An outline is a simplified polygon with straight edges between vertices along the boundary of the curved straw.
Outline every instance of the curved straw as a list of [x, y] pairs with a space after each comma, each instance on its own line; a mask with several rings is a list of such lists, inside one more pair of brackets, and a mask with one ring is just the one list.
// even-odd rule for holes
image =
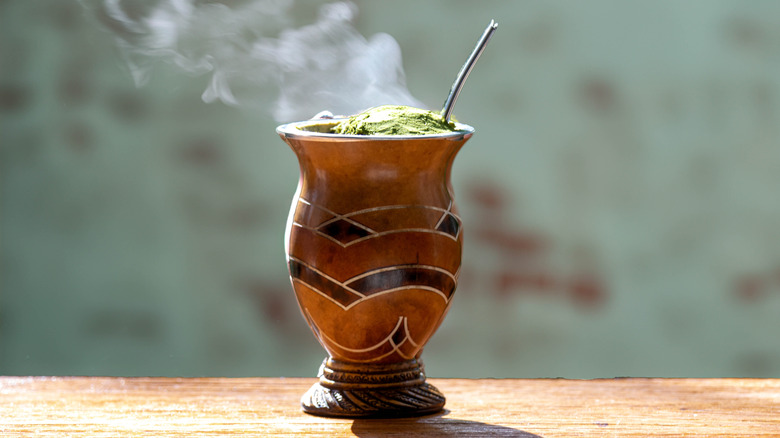
[[492, 19], [471, 54], [459, 72], [450, 90], [448, 97], [444, 104], [441, 114], [447, 123], [449, 122], [457, 98], [466, 80], [478, 59], [484, 50], [488, 42], [497, 28], [498, 24]]

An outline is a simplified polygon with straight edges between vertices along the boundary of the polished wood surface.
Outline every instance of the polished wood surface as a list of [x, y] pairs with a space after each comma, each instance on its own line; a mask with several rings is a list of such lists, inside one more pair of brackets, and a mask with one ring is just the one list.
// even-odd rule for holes
[[123, 436], [347, 436], [369, 437], [376, 436], [471, 436], [546, 437], [615, 436], [637, 437], [659, 436], [780, 437], [780, 379], [688, 379], [528, 380], [505, 379], [497, 380], [428, 379], [449, 396], [444, 413], [414, 418], [375, 420], [328, 419], [306, 414], [300, 411], [299, 396], [317, 379], [305, 378], [146, 378], [79, 377], [0, 377], [0, 437]]

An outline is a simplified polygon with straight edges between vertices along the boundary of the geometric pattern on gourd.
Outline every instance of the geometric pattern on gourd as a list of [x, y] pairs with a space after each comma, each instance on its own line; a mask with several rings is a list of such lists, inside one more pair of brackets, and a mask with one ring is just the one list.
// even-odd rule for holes
[[345, 247], [373, 238], [393, 233], [418, 232], [438, 234], [457, 240], [461, 231], [462, 220], [451, 211], [452, 203], [446, 209], [422, 205], [393, 205], [369, 208], [343, 214], [333, 212], [321, 206], [315, 205], [299, 197], [295, 218], [292, 225], [310, 230]]
[[379, 361], [394, 354], [405, 360], [413, 359], [420, 346], [412, 337], [409, 330], [408, 319], [404, 316], [399, 317], [395, 326], [386, 337], [375, 344], [364, 348], [350, 348], [340, 344], [331, 337], [321, 331], [309, 313], [307, 309], [303, 310], [308, 323], [313, 330], [315, 335], [323, 345], [328, 345], [337, 348], [342, 356], [348, 357], [355, 362], [374, 362]]
[[430, 291], [440, 296], [445, 302], [449, 301], [455, 289], [457, 282], [457, 276], [443, 269], [434, 266], [418, 265], [400, 265], [381, 268], [366, 272], [342, 282], [336, 280], [321, 271], [294, 257], [290, 257], [288, 261], [289, 272], [293, 282], [299, 282], [335, 303], [343, 309], [347, 310], [361, 302], [378, 296], [403, 290], [412, 289]]
[[[378, 239], [380, 249], [387, 239], [396, 239], [406, 233], [427, 233], [434, 239], [443, 239], [458, 247], [461, 231], [461, 219], [451, 211], [452, 203], [446, 209], [420, 205], [395, 205], [376, 207], [340, 214], [299, 198], [291, 225], [314, 238], [324, 239], [345, 251], [350, 251], [353, 245], [373, 239]], [[289, 252], [287, 262], [292, 281], [304, 287], [299, 293], [307, 289], [337, 305], [345, 312], [360, 303], [381, 296], [407, 290], [430, 292], [440, 297], [446, 310], [455, 289], [459, 274], [438, 266], [417, 262], [378, 267], [374, 266], [355, 269], [350, 278], [336, 278], [327, 272], [327, 266], [316, 266], [314, 260], [308, 261], [300, 259], [307, 256], [306, 246]], [[303, 311], [316, 336], [323, 344], [336, 348], [341, 356], [357, 362], [373, 362], [389, 357], [394, 354], [404, 359], [411, 359], [422, 348], [412, 337], [407, 316], [399, 315], [394, 327], [380, 340], [374, 344], [357, 348], [345, 346], [321, 330], [304, 306]]]
[[[300, 198], [292, 225], [303, 229], [337, 244], [345, 249], [359, 242], [392, 234], [413, 233], [427, 233], [445, 237], [457, 242], [461, 231], [461, 221], [451, 210], [452, 204], [446, 209], [417, 205], [396, 205], [370, 208], [344, 214], [339, 214]], [[458, 272], [453, 273], [441, 267], [417, 263], [386, 266], [368, 270], [345, 280], [336, 279], [320, 267], [312, 265], [290, 253], [288, 257], [288, 267], [292, 280], [303, 284], [347, 310], [360, 302], [373, 297], [402, 290], [415, 289], [429, 291], [437, 294], [447, 303], [451, 297], [457, 283]]]

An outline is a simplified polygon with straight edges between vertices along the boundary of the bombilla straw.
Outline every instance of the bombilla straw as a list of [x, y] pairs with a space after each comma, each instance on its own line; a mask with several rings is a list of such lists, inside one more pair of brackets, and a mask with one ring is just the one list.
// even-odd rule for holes
[[490, 39], [499, 25], [492, 19], [474, 49], [467, 60], [461, 68], [451, 88], [448, 96], [444, 104], [441, 114], [445, 121], [449, 123], [455, 103], [461, 91], [464, 84], [475, 64], [481, 55]]

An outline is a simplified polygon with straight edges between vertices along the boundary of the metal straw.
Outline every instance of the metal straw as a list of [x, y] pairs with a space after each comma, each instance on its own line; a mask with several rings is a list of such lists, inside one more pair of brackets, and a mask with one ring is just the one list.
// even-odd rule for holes
[[448, 97], [444, 104], [441, 114], [447, 123], [449, 122], [457, 98], [464, 84], [475, 64], [484, 50], [487, 44], [499, 25], [492, 19], [471, 54], [459, 72], [450, 90]]

